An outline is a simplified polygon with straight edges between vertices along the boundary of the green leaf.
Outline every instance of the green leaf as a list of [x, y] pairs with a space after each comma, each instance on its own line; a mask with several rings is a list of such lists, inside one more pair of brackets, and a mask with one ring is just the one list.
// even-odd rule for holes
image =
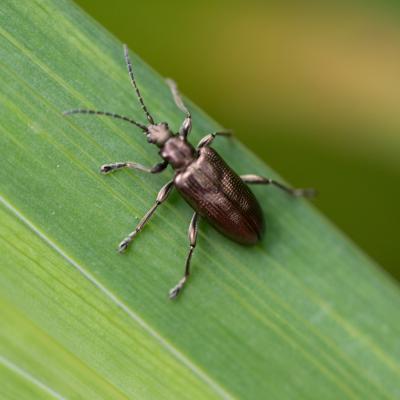
[[[274, 188], [258, 187], [254, 189], [267, 219], [267, 234], [258, 246], [244, 247], [230, 241], [203, 222], [193, 260], [193, 274], [183, 294], [174, 303], [167, 299], [168, 290], [181, 278], [188, 249], [187, 229], [193, 210], [174, 192], [124, 256], [114, 251], [119, 241], [131, 230], [153, 202], [160, 186], [172, 177], [172, 170], [156, 176], [126, 170], [102, 177], [97, 168], [105, 162], [129, 160], [151, 165], [158, 161], [157, 149], [149, 145], [138, 129], [126, 123], [100, 117], [77, 116], [63, 117], [61, 111], [77, 107], [89, 107], [122, 113], [144, 123], [144, 117], [128, 79], [120, 43], [68, 1], [49, 1], [16, 2], [5, 0], [0, 13], [0, 152], [1, 158], [0, 181], [0, 305], [1, 309], [0, 352], [0, 398], [8, 399], [77, 398], [209, 399], [213, 398], [274, 399], [395, 399], [400, 395], [399, 287], [304, 200], [292, 199]], [[155, 117], [177, 129], [184, 116], [175, 106], [164, 80], [132, 53], [133, 66], [146, 103]], [[237, 172], [278, 176], [235, 140], [217, 139], [214, 146]], [[194, 120], [192, 143], [220, 127], [188, 101]]]

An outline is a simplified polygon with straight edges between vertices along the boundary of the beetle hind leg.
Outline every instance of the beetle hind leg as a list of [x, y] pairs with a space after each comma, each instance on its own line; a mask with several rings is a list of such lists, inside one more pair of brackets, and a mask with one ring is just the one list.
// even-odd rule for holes
[[289, 194], [295, 197], [314, 197], [317, 193], [315, 189], [311, 188], [291, 188], [286, 186], [279, 182], [269, 178], [262, 177], [257, 175], [253, 175], [249, 174], [250, 175], [241, 175], [240, 177], [243, 182], [250, 184], [264, 184], [266, 185], [271, 184], [275, 186]]
[[191, 220], [189, 227], [188, 234], [190, 245], [188, 254], [186, 260], [184, 276], [183, 277], [174, 288], [171, 289], [169, 293], [169, 299], [175, 299], [182, 290], [184, 286], [187, 281], [190, 274], [190, 267], [192, 255], [196, 246], [198, 230], [198, 215], [195, 211]]

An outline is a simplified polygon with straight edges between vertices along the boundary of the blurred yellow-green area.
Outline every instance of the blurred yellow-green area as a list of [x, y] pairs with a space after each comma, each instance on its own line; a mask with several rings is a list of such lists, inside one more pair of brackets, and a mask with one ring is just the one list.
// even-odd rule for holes
[[[277, 4], [252, 0], [207, 2], [187, 1], [76, 0], [82, 7], [161, 74], [172, 77], [178, 82], [182, 92], [223, 125], [234, 130], [237, 137], [294, 186], [315, 186], [321, 195], [314, 201], [318, 208], [372, 257], [396, 277], [400, 278], [399, 224], [400, 216], [400, 26], [399, 10], [385, 2], [281, 2]], [[258, 171], [239, 171], [244, 174]]]

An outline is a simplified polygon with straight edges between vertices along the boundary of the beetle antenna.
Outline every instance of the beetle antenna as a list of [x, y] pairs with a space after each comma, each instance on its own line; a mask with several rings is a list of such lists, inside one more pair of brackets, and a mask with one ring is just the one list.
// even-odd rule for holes
[[111, 117], [116, 119], [120, 119], [128, 122], [140, 128], [145, 132], [147, 132], [147, 128], [146, 126], [135, 121], [127, 117], [117, 114], [109, 112], [95, 110], [87, 109], [73, 109], [72, 110], [64, 111], [62, 115], [80, 114], [85, 114], [98, 115]]
[[123, 45], [124, 49], [124, 54], [126, 63], [131, 81], [132, 84], [136, 92], [136, 94], [138, 98], [142, 108], [146, 115], [149, 122], [154, 125], [155, 123], [153, 118], [150, 114], [147, 108], [144, 103], [143, 99], [140, 92], [135, 80], [131, 63], [128, 52], [128, 48], [126, 44]]

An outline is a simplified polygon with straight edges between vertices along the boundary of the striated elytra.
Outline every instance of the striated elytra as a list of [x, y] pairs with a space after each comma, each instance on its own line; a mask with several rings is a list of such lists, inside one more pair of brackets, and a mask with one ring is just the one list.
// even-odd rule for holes
[[147, 126], [129, 118], [115, 113], [85, 109], [76, 109], [65, 111], [63, 115], [78, 114], [101, 115], [124, 120], [138, 127], [146, 134], [148, 142], [154, 144], [160, 148], [159, 154], [163, 160], [154, 166], [149, 168], [137, 163], [128, 161], [102, 165], [99, 172], [106, 174], [119, 169], [128, 168], [150, 173], [161, 173], [169, 164], [175, 171], [174, 178], [161, 188], [154, 203], [135, 228], [119, 245], [118, 250], [122, 252], [142, 229], [157, 209], [168, 197], [174, 186], [194, 211], [189, 227], [188, 233], [190, 245], [186, 260], [184, 275], [175, 287], [170, 290], [169, 296], [172, 300], [179, 294], [187, 281], [190, 274], [191, 259], [197, 240], [199, 217], [204, 218], [227, 237], [239, 243], [251, 245], [259, 241], [264, 230], [264, 219], [259, 203], [247, 184], [271, 184], [294, 196], [313, 196], [316, 192], [312, 189], [292, 189], [274, 180], [256, 175], [237, 175], [210, 145], [217, 136], [231, 136], [229, 131], [216, 132], [206, 135], [195, 148], [186, 140], [192, 128], [192, 116], [184, 104], [174, 81], [166, 79], [177, 107], [186, 115], [178, 133], [173, 133], [166, 122], [156, 123], [145, 105], [136, 83], [128, 53], [128, 48], [124, 44], [124, 54], [131, 82], [148, 121]]

